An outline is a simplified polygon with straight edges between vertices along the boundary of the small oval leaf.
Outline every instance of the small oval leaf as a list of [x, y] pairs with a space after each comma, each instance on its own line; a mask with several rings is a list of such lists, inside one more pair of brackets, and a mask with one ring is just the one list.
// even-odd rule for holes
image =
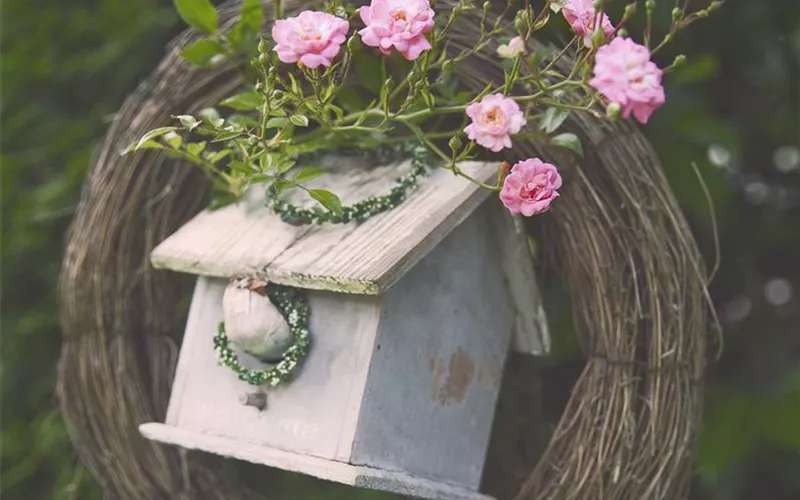
[[174, 0], [175, 7], [182, 19], [189, 25], [208, 34], [213, 34], [217, 29], [217, 12], [210, 0]]

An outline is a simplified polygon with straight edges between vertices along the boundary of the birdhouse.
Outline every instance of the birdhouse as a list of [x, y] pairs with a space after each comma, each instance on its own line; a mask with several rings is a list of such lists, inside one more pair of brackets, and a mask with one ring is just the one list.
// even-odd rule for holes
[[[141, 424], [140, 432], [149, 439], [262, 464], [351, 485], [434, 499], [489, 499], [478, 491], [504, 366], [510, 348], [533, 355], [548, 352], [549, 342], [526, 237], [519, 220], [507, 212], [491, 193], [443, 169], [436, 169], [397, 207], [358, 223], [295, 226], [285, 222], [266, 206], [255, 190], [240, 203], [201, 213], [160, 244], [151, 255], [153, 266], [198, 275], [165, 422]], [[255, 293], [275, 286], [291, 287], [307, 297], [309, 343], [306, 357], [286, 384], [256, 386], [240, 378], [233, 370], [220, 364], [214, 340], [222, 323], [241, 364], [254, 369], [277, 362], [286, 337], [286, 325], [268, 309], [269, 294]], [[344, 204], [385, 191], [410, 162], [376, 166], [360, 165], [352, 158], [338, 157], [325, 160], [332, 173], [314, 181], [340, 195]], [[479, 181], [491, 183], [497, 176], [497, 164], [466, 161], [459, 168]]]

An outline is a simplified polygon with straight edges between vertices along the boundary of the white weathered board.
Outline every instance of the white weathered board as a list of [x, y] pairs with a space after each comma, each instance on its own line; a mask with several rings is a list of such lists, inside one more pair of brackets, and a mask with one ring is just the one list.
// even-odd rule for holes
[[[296, 227], [283, 222], [258, 197], [214, 211], [202, 212], [159, 245], [150, 255], [155, 267], [208, 276], [225, 277], [256, 275], [276, 283], [312, 289], [372, 295], [384, 292], [427, 254], [489, 196], [490, 192], [444, 169], [436, 168], [399, 207], [372, 217], [362, 223]], [[339, 171], [323, 177], [324, 186], [339, 194], [345, 204], [376, 194], [387, 193], [396, 177], [409, 170], [407, 161], [405, 165], [388, 165], [370, 169]], [[491, 182], [496, 175], [497, 164], [466, 161], [458, 167], [481, 182]]]
[[501, 260], [504, 272], [511, 294], [512, 300], [517, 311], [517, 323], [512, 345], [515, 352], [534, 355], [547, 355], [550, 351], [550, 336], [546, 316], [539, 289], [528, 242], [528, 237], [521, 216], [512, 214], [496, 200], [490, 200], [485, 203], [492, 208], [491, 215], [501, 253]]
[[190, 431], [159, 423], [145, 423], [139, 427], [141, 434], [150, 439], [192, 450], [200, 450], [220, 455], [314, 476], [323, 479], [357, 487], [370, 488], [413, 497], [434, 500], [496, 500], [492, 497], [465, 488], [433, 481], [398, 471], [383, 471], [369, 467], [361, 467], [281, 450], [265, 448], [256, 444], [194, 431]]

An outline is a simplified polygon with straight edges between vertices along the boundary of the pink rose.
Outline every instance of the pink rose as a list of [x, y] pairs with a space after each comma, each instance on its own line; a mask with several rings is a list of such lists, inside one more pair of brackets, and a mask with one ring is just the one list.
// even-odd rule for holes
[[628, 118], [632, 113], [640, 123], [646, 123], [653, 112], [665, 102], [665, 93], [661, 84], [662, 72], [650, 59], [650, 53], [648, 49], [628, 38], [616, 38], [610, 43], [599, 48], [596, 55], [594, 69], [594, 75], [589, 84], [612, 102], [618, 103], [621, 107], [623, 117]]
[[544, 162], [537, 158], [531, 158], [518, 163], [512, 168], [510, 173], [505, 179], [500, 195], [501, 201], [512, 213], [530, 216], [548, 211], [552, 202], [559, 196], [557, 190], [562, 186], [562, 179], [555, 166]]
[[312, 69], [321, 66], [331, 67], [333, 58], [339, 53], [341, 44], [345, 42], [349, 26], [347, 21], [327, 13], [312, 11], [303, 11], [296, 17], [276, 21], [272, 28], [272, 37], [277, 43], [274, 49], [277, 53], [280, 60], [287, 63], [298, 63]]
[[410, 61], [416, 60], [422, 52], [431, 49], [431, 45], [425, 35], [434, 29], [434, 12], [427, 0], [372, 0], [370, 6], [361, 6], [359, 13], [366, 27], [359, 32], [365, 45], [379, 48], [383, 54], [389, 55], [393, 47]]
[[499, 46], [497, 50], [497, 53], [500, 57], [509, 59], [514, 58], [521, 54], [525, 53], [526, 48], [524, 40], [519, 36], [518, 36], [511, 39], [508, 44], [504, 44]]
[[[567, 0], [562, 7], [563, 15], [572, 28], [576, 35], [584, 37], [584, 45], [588, 48], [592, 47], [592, 41], [591, 39], [596, 27], [597, 17], [592, 0]], [[600, 21], [600, 26], [608, 39], [612, 38], [615, 32], [615, 29], [607, 15], [602, 13]]]
[[510, 135], [517, 134], [526, 123], [523, 112], [515, 101], [500, 94], [486, 95], [480, 102], [473, 103], [466, 108], [466, 113], [473, 122], [464, 129], [470, 140], [474, 140], [480, 145], [494, 152], [498, 152], [504, 148], [512, 147]]

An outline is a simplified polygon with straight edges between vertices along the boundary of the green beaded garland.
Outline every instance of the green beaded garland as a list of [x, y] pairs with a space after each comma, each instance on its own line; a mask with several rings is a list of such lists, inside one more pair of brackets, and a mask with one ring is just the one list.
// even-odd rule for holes
[[302, 208], [289, 203], [279, 197], [272, 190], [268, 193], [267, 204], [273, 211], [280, 215], [284, 222], [294, 225], [321, 224], [325, 223], [344, 224], [352, 221], [363, 222], [372, 216], [392, 209], [398, 206], [407, 198], [410, 191], [418, 187], [418, 178], [427, 174], [430, 161], [428, 150], [420, 144], [394, 146], [378, 148], [371, 153], [376, 156], [376, 160], [384, 163], [410, 155], [411, 159], [411, 169], [409, 173], [397, 179], [395, 185], [388, 194], [368, 197], [352, 205], [344, 206], [339, 214], [317, 207], [310, 209]]
[[[410, 191], [418, 187], [418, 178], [427, 174], [430, 160], [427, 149], [421, 145], [402, 145], [394, 148], [384, 147], [372, 151], [376, 160], [385, 164], [404, 155], [411, 155], [411, 169], [409, 173], [399, 178], [389, 194], [369, 197], [352, 205], [343, 207], [339, 214], [319, 208], [307, 209], [295, 206], [283, 200], [273, 192], [268, 193], [267, 205], [281, 217], [283, 221], [293, 225], [362, 222], [372, 216], [392, 209], [404, 202]], [[269, 369], [249, 369], [242, 366], [225, 332], [224, 323], [220, 323], [218, 331], [213, 340], [219, 364], [228, 367], [238, 374], [239, 379], [256, 386], [266, 385], [275, 386], [290, 380], [294, 372], [306, 356], [310, 342], [310, 333], [308, 327], [309, 306], [302, 290], [270, 284], [267, 288], [267, 296], [277, 307], [289, 325], [293, 343], [275, 366]]]
[[270, 284], [267, 288], [267, 295], [272, 303], [276, 306], [289, 325], [292, 338], [292, 344], [286, 351], [279, 362], [273, 367], [269, 369], [249, 369], [242, 366], [225, 332], [224, 323], [220, 323], [218, 331], [213, 340], [216, 353], [220, 365], [228, 367], [238, 374], [239, 379], [252, 385], [259, 386], [267, 384], [273, 387], [290, 380], [294, 372], [306, 356], [310, 342], [310, 333], [308, 328], [309, 310], [307, 299], [301, 290], [293, 288]]

